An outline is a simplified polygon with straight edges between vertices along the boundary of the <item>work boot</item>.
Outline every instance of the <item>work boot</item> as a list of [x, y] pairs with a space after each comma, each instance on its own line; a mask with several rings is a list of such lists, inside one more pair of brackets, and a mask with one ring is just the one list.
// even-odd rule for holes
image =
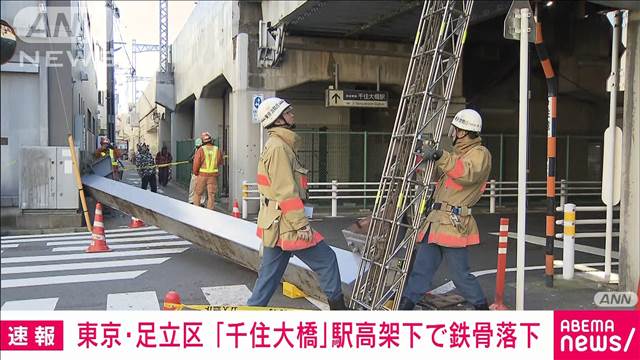
[[408, 298], [406, 297], [402, 297], [399, 304], [398, 309], [399, 310], [413, 310], [415, 307], [415, 303]]
[[490, 310], [487, 302], [483, 302], [483, 303], [477, 305], [473, 305], [475, 310]]
[[333, 300], [329, 300], [328, 302], [329, 304], [330, 310], [348, 310], [348, 309], [345, 304], [344, 300], [344, 296], [341, 294], [340, 296]]

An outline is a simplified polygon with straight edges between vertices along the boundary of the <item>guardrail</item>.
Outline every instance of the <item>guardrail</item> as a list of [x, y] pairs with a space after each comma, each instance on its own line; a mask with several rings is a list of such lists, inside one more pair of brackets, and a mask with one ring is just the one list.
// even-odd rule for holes
[[[595, 231], [589, 231], [577, 232], [577, 225], [597, 225], [606, 224], [606, 219], [577, 219], [577, 213], [606, 212], [607, 206], [577, 206], [571, 203], [568, 203], [563, 206], [557, 207], [555, 211], [563, 212], [563, 218], [556, 221], [556, 225], [563, 225], [563, 232], [555, 234], [555, 238], [563, 240], [563, 278], [569, 280], [573, 278], [574, 272], [575, 239], [584, 238], [605, 238], [607, 232]], [[605, 242], [604, 256], [605, 260], [605, 269], [601, 276], [596, 274], [592, 274], [591, 278], [596, 281], [607, 282], [611, 281], [611, 264], [612, 250], [611, 245]], [[612, 237], [619, 237], [619, 232], [612, 232]], [[613, 224], [620, 224], [620, 219], [614, 219]], [[619, 211], [619, 208], [615, 207], [613, 211]]]
[[[338, 217], [338, 200], [353, 199], [358, 199], [366, 201], [377, 197], [379, 182], [340, 182], [334, 180], [330, 182], [321, 182], [309, 183], [309, 200], [331, 200], [331, 217]], [[555, 185], [561, 189], [556, 195], [559, 199], [560, 206], [564, 206], [570, 197], [579, 196], [601, 196], [601, 186], [599, 181], [574, 181], [558, 180]], [[489, 213], [495, 213], [496, 201], [502, 198], [517, 197], [518, 188], [517, 181], [503, 181], [489, 180], [482, 198], [489, 198]], [[259, 201], [259, 195], [257, 183], [243, 181], [242, 186], [243, 191], [242, 200], [242, 215], [244, 219], [248, 218], [248, 201]], [[527, 186], [527, 197], [537, 197], [542, 198], [546, 197], [546, 181], [528, 181]]]

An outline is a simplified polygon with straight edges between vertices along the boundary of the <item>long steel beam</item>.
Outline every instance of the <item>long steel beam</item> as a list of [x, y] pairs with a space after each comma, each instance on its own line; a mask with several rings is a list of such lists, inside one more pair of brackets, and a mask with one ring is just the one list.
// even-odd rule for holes
[[[143, 220], [147, 224], [154, 225], [170, 233], [180, 237], [244, 267], [257, 272], [260, 264], [259, 250], [260, 242], [256, 235], [256, 224], [218, 212], [191, 205], [185, 202], [96, 175], [86, 175], [82, 179], [86, 192], [99, 202]], [[320, 288], [317, 278], [310, 268], [296, 257], [292, 257], [284, 276], [283, 280], [295, 285], [307, 295], [326, 302], [326, 297]], [[337, 256], [345, 296], [349, 294], [358, 269], [359, 257], [350, 252], [337, 248], [333, 248]]]

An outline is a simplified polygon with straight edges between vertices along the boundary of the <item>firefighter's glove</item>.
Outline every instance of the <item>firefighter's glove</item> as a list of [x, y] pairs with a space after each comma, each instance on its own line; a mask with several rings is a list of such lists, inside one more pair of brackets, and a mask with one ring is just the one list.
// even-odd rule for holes
[[310, 241], [312, 240], [312, 231], [311, 227], [307, 225], [307, 226], [304, 227], [298, 230], [297, 231], [297, 237], [299, 240]]
[[431, 160], [435, 161], [439, 160], [442, 156], [444, 152], [440, 149], [436, 149], [432, 147], [428, 146], [424, 147], [424, 152], [423, 156], [425, 160]]

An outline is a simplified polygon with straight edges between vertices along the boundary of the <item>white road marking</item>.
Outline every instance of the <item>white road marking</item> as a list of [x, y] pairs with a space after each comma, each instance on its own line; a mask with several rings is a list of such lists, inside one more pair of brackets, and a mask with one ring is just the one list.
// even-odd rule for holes
[[5, 302], [0, 310], [3, 311], [25, 311], [23, 310], [31, 311], [35, 310], [42, 311], [53, 311], [57, 304], [59, 298], [43, 298], [41, 299], [35, 299], [19, 300], [9, 301]]
[[331, 309], [330, 308], [328, 304], [321, 301], [313, 298], [311, 297], [306, 297], [307, 302], [308, 301], [319, 309], [323, 311], [327, 311]]
[[[81, 235], [54, 237], [48, 237], [32, 239], [3, 240], [2, 244], [28, 243], [47, 242], [61, 241], [59, 242], [75, 241], [91, 239], [91, 234], [83, 234]], [[118, 238], [125, 238], [130, 237], [134, 238], [138, 236], [148, 236], [171, 235], [166, 232], [161, 230], [154, 230], [152, 231], [125, 233], [107, 234], [107, 239]]]
[[125, 257], [153, 255], [160, 255], [182, 253], [190, 248], [171, 248], [169, 249], [162, 249], [140, 250], [116, 252], [92, 253], [69, 254], [65, 255], [52, 255], [32, 256], [10, 257], [5, 257], [0, 259], [0, 264], [19, 263], [54, 261], [60, 261], [84, 259], [93, 259], [121, 257]]
[[[177, 246], [192, 245], [187, 241], [182, 240], [178, 241], [170, 241], [154, 243], [127, 244], [113, 245], [108, 245], [110, 249], [126, 249], [145, 248], [154, 247], [173, 246]], [[84, 246], [57, 247], [52, 249], [53, 252], [79, 251], [84, 251], [87, 247], [88, 244]]]
[[[443, 294], [453, 290], [456, 288], [452, 280], [428, 292], [438, 294]], [[490, 269], [486, 270], [477, 271], [470, 273], [477, 277], [485, 275], [497, 273], [497, 269]], [[604, 266], [604, 261], [599, 263], [593, 263], [575, 264], [575, 267], [584, 266], [582, 267], [599, 266]], [[542, 270], [546, 268], [545, 264], [538, 266], [529, 266], [524, 268], [525, 271], [534, 270]], [[561, 261], [554, 261], [554, 268], [560, 268], [563, 266]], [[507, 268], [505, 272], [515, 272], [518, 268]], [[617, 265], [619, 262], [613, 262], [612, 265]]]
[[[140, 241], [168, 240], [173, 239], [178, 239], [178, 237], [174, 235], [158, 235], [156, 236], [134, 237], [125, 237], [114, 239], [111, 237], [106, 237], [108, 244], [115, 243], [135, 242]], [[88, 245], [91, 241], [90, 237], [86, 239], [70, 241], [59, 241], [49, 242], [45, 244], [48, 246], [54, 246], [77, 245]]]
[[[6, 236], [0, 237], [1, 240], [28, 239], [29, 238], [54, 237], [69, 236], [77, 235], [78, 236], [84, 235], [84, 236], [92, 234], [89, 232], [71, 232], [69, 233], [58, 233], [42, 234], [26, 235], [10, 236]], [[158, 228], [154, 226], [147, 226], [149, 227], [137, 228], [126, 228], [114, 229], [106, 230], [106, 233], [110, 233], [133, 232], [140, 231], [157, 230]]]
[[107, 305], [106, 310], [159, 310], [160, 307], [157, 296], [155, 291], [146, 291], [144, 292], [118, 293], [119, 294], [108, 294], [107, 299]]
[[147, 271], [145, 270], [141, 271], [110, 272], [104, 273], [55, 276], [17, 279], [3, 279], [0, 284], [0, 288], [6, 288], [25, 287], [47, 285], [77, 283], [92, 282], [118, 280], [122, 280], [133, 279], [141, 275]]
[[232, 285], [228, 286], [223, 286], [207, 287], [201, 288], [202, 291], [210, 305], [220, 306], [223, 305], [246, 305], [252, 293], [250, 289], [245, 285]]
[[168, 257], [161, 258], [152, 258], [129, 260], [120, 260], [93, 262], [71, 263], [62, 264], [44, 265], [14, 266], [4, 266], [0, 268], [0, 272], [2, 275], [44, 272], [59, 271], [92, 269], [135, 266], [160, 264], [171, 258]]
[[1, 244], [0, 247], [1, 248], [5, 249], [6, 248], [16, 248], [20, 245], [18, 244]]
[[[595, 255], [601, 256], [605, 256], [605, 253], [604, 249], [579, 244], [575, 244], [575, 251], [578, 251]], [[526, 242], [538, 245], [545, 246], [546, 244], [546, 238], [540, 236], [528, 235], [527, 233], [525, 240]], [[554, 248], [563, 248], [563, 241], [559, 240], [554, 240]], [[612, 258], [619, 259], [619, 252], [613, 250], [611, 253]], [[509, 237], [513, 239], [517, 239], [517, 233], [513, 232], [509, 232]], [[490, 235], [494, 235], [499, 236], [499, 233], [490, 233]]]

